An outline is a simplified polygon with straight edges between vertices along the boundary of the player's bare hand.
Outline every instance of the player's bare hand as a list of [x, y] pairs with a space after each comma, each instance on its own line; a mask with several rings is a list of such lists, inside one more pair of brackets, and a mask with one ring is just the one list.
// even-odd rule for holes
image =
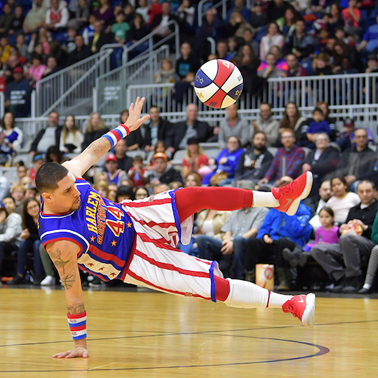
[[150, 117], [149, 115], [144, 115], [146, 116], [140, 117], [141, 113], [145, 99], [145, 98], [140, 99], [140, 97], [137, 97], [136, 101], [130, 105], [129, 112], [129, 116], [125, 124], [128, 128], [129, 126], [130, 131], [134, 131], [138, 129], [143, 123], [147, 121]]
[[86, 348], [82, 347], [76, 347], [75, 349], [60, 353], [55, 354], [51, 357], [60, 359], [61, 358], [88, 358], [89, 356], [88, 350]]

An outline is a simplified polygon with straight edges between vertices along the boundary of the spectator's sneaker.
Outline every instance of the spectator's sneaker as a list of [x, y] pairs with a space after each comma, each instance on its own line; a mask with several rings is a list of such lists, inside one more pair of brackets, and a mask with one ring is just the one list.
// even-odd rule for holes
[[315, 313], [315, 294], [311, 293], [306, 295], [296, 295], [294, 296], [283, 304], [282, 308], [285, 313], [289, 313], [293, 314], [293, 316], [298, 318], [305, 326], [312, 327], [314, 323]]
[[291, 183], [285, 186], [278, 188], [272, 188], [272, 193], [275, 198], [280, 202], [280, 206], [275, 208], [281, 212], [285, 212], [290, 216], [294, 215], [299, 207], [300, 201], [308, 196], [311, 190], [313, 179], [312, 173], [309, 171], [304, 173], [296, 179]]
[[49, 275], [47, 276], [41, 281], [40, 285], [43, 286], [50, 286], [55, 285], [56, 282], [55, 277], [53, 277]]
[[24, 278], [17, 275], [13, 280], [7, 282], [7, 285], [13, 286], [17, 285], [26, 284], [26, 282]]

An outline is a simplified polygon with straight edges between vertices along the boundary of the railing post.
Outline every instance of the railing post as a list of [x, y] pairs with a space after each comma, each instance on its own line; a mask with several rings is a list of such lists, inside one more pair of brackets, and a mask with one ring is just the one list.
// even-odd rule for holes
[[[31, 94], [31, 118], [36, 118], [36, 90], [33, 90]], [[2, 110], [4, 109], [3, 106], [4, 105], [2, 101], [1, 111]], [[1, 114], [1, 118], [3, 115], [4, 114]], [[2, 99], [3, 101], [3, 96]]]
[[98, 110], [98, 105], [97, 107], [98, 102], [97, 97], [97, 88], [95, 87], [91, 90], [93, 91], [92, 104], [93, 112], [97, 112]]

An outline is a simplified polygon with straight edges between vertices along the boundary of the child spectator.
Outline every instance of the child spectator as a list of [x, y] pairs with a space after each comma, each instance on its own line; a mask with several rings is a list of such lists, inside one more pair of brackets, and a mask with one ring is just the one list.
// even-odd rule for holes
[[0, 163], [1, 165], [8, 161], [8, 158], [12, 155], [14, 151], [18, 151], [21, 146], [23, 139], [23, 135], [21, 130], [15, 127], [15, 121], [14, 117], [12, 113], [8, 112], [4, 116], [1, 123], [0, 136], [0, 153], [3, 155], [0, 159]]
[[41, 55], [37, 54], [33, 54], [32, 57], [32, 64], [26, 74], [26, 78], [29, 80], [29, 84], [34, 88], [36, 88], [36, 83], [40, 80], [42, 79], [44, 71], [46, 70], [46, 67], [42, 62], [43, 59]]
[[161, 65], [161, 69], [156, 72], [155, 77], [155, 83], [159, 84], [164, 83], [174, 83], [174, 79], [175, 71], [174, 71], [172, 62], [170, 58], [166, 58], [162, 60]]
[[68, 32], [68, 37], [64, 44], [65, 47], [68, 53], [71, 53], [76, 49], [75, 38], [77, 34], [77, 33], [76, 29], [72, 28], [69, 28], [67, 34]]
[[127, 32], [128, 32], [130, 28], [129, 24], [125, 21], [125, 16], [123, 12], [119, 12], [116, 16], [116, 21], [117, 22], [112, 25], [111, 31], [114, 35], [114, 37], [115, 41], [122, 45], [126, 43], [127, 37]]
[[138, 155], [133, 158], [133, 167], [129, 170], [128, 175], [134, 186], [134, 187], [143, 186], [144, 186], [147, 180], [145, 176], [145, 168], [143, 168], [143, 158]]
[[328, 122], [324, 120], [324, 115], [323, 111], [319, 108], [315, 108], [313, 112], [313, 120], [310, 124], [306, 134], [307, 135], [307, 139], [311, 142], [315, 142], [315, 138], [317, 133], [325, 132], [326, 133], [327, 133], [329, 137], [332, 133], [332, 131], [329, 126]]
[[18, 34], [16, 38], [16, 46], [19, 52], [22, 57], [27, 58], [28, 55], [27, 46], [25, 42], [25, 36], [22, 34]]
[[11, 22], [9, 31], [9, 35], [16, 35], [14, 36], [22, 35], [23, 31], [23, 25], [25, 17], [23, 14], [23, 10], [22, 6], [18, 5], [17, 5], [14, 12], [14, 16]]
[[199, 145], [198, 139], [194, 137], [188, 138], [187, 144], [186, 155], [183, 159], [182, 164], [183, 168], [182, 173], [185, 180], [190, 172], [194, 172], [197, 173], [202, 167], [206, 167], [209, 163], [208, 158], [205, 154], [202, 149]]
[[324, 53], [319, 53], [317, 57], [314, 59], [313, 64], [313, 70], [312, 75], [315, 76], [333, 75], [332, 69], [329, 64], [330, 60], [330, 56], [328, 54]]
[[17, 183], [16, 183], [12, 185], [11, 190], [11, 195], [15, 202], [16, 206], [14, 212], [21, 215], [22, 214], [23, 204], [25, 194], [26, 190], [24, 186]]
[[147, 0], [138, 0], [138, 4], [139, 6], [140, 7], [136, 8], [135, 13], [137, 13], [141, 15], [142, 16], [145, 23], [148, 23], [149, 19], [149, 7], [147, 3]]
[[93, 37], [95, 32], [94, 27], [95, 22], [97, 21], [97, 17], [93, 14], [92, 13], [89, 17], [89, 25], [84, 28], [82, 35], [84, 39], [85, 45], [88, 45], [89, 39]]
[[122, 185], [118, 187], [115, 198], [115, 202], [119, 203], [126, 200], [133, 200], [135, 199], [134, 194], [132, 187], [126, 185]]
[[147, 198], [149, 197], [149, 193], [147, 188], [143, 186], [142, 186], [135, 188], [135, 200], [139, 200], [142, 199]]
[[43, 155], [36, 155], [33, 159], [33, 166], [34, 167], [30, 168], [30, 176], [33, 181], [34, 182], [36, 174], [38, 170], [42, 165], [44, 163], [44, 159]]
[[10, 50], [11, 46], [9, 45], [7, 37], [2, 36], [0, 40], [0, 59], [1, 63], [5, 64], [7, 61], [10, 55]]
[[13, 20], [15, 16], [12, 11], [11, 7], [9, 4], [5, 3], [3, 7], [3, 13], [0, 17], [0, 35], [3, 36], [7, 36], [9, 33], [10, 28]]

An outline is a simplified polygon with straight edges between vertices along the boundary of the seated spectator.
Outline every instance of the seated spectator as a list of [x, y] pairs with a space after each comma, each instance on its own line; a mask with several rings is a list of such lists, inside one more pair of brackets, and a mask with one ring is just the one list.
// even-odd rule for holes
[[245, 2], [244, 0], [235, 0], [234, 5], [228, 12], [225, 21], [228, 22], [231, 20], [232, 16], [235, 12], [239, 13], [245, 20], [247, 23], [251, 23], [251, 10], [246, 7]]
[[245, 269], [249, 272], [253, 271], [258, 263], [274, 262], [278, 276], [279, 284], [277, 290], [291, 290], [291, 276], [289, 263], [284, 259], [282, 254], [283, 250], [287, 248], [292, 252], [297, 246], [303, 247], [308, 241], [312, 228], [309, 223], [311, 212], [309, 208], [303, 204], [300, 204], [295, 216], [290, 216], [275, 209], [270, 209], [266, 215], [262, 224], [258, 231], [256, 236], [248, 239], [245, 246]]
[[0, 17], [0, 37], [5, 36], [7, 37], [9, 33], [12, 23], [15, 17], [14, 13], [12, 11], [11, 7], [8, 3], [4, 3], [2, 11], [4, 11]]
[[20, 214], [21, 216], [25, 197], [24, 199], [26, 190], [23, 184], [13, 183], [10, 189], [10, 193], [15, 202], [16, 208], [15, 206], [14, 212]]
[[39, 155], [34, 156], [33, 161], [33, 167], [30, 168], [30, 177], [32, 180], [34, 182], [36, 174], [38, 170], [42, 165], [44, 162], [44, 156], [41, 154]]
[[47, 150], [45, 156], [45, 162], [54, 162], [60, 164], [63, 162], [63, 152], [59, 150], [59, 146], [50, 146]]
[[[113, 10], [110, 4], [110, 0], [99, 0], [97, 4], [99, 5], [94, 8], [94, 13], [98, 20], [105, 29], [111, 25], [114, 19], [113, 16]], [[106, 30], [107, 33], [110, 30]]]
[[[227, 56], [228, 47], [227, 45], [227, 41], [225, 40], [219, 40], [216, 45], [216, 54], [218, 59], [221, 59], [226, 60]], [[194, 72], [196, 72], [195, 70]]]
[[13, 73], [14, 81], [9, 84], [6, 89], [5, 94], [5, 109], [10, 112], [16, 117], [26, 117], [30, 116], [31, 112], [31, 96], [32, 88], [24, 77], [23, 70], [22, 68], [17, 66], [13, 69]]
[[219, 154], [216, 159], [210, 159], [209, 163], [210, 167], [213, 167], [214, 171], [210, 173], [205, 176], [202, 182], [203, 185], [221, 186], [225, 185], [229, 185], [234, 177], [238, 163], [240, 157], [243, 152], [240, 142], [238, 138], [234, 136], [230, 136], [227, 141], [227, 145], [225, 149], [221, 150]]
[[344, 20], [344, 25], [345, 31], [349, 34], [354, 36], [358, 39], [361, 30], [360, 25], [361, 13], [357, 6], [359, 1], [355, 0], [348, 0], [348, 8], [346, 8], [342, 11], [342, 15]]
[[[274, 45], [269, 49], [269, 53], [271, 53], [275, 55], [276, 59], [276, 68], [282, 71], [286, 76], [288, 73], [288, 69], [289, 69], [288, 65], [286, 61], [282, 56], [282, 49], [279, 47]], [[267, 68], [267, 63], [265, 59], [264, 61], [262, 61], [257, 70], [260, 71], [263, 69]]]
[[127, 178], [127, 176], [126, 172], [118, 168], [118, 162], [116, 156], [111, 153], [106, 156], [105, 163], [105, 167], [107, 174], [108, 179], [108, 183], [113, 183], [117, 185], [117, 186], [120, 185], [121, 181], [126, 178]]
[[307, 251], [307, 249], [312, 248], [317, 245], [330, 244], [334, 244], [339, 242], [339, 237], [338, 233], [339, 227], [334, 225], [334, 211], [329, 207], [325, 206], [320, 209], [318, 217], [319, 217], [320, 226], [315, 230], [315, 241], [307, 244], [304, 248], [304, 250], [296, 248], [292, 251], [288, 249], [284, 249], [282, 254], [284, 259], [287, 260], [292, 267], [297, 267], [298, 265], [302, 267], [306, 264], [308, 258], [311, 254], [311, 249]]
[[42, 79], [44, 71], [46, 70], [46, 66], [42, 63], [43, 59], [41, 55], [37, 54], [33, 54], [31, 60], [32, 58], [32, 64], [29, 68], [28, 72], [26, 74], [26, 79], [29, 80], [29, 85], [30, 85], [34, 88], [36, 88], [36, 83], [40, 80]]
[[233, 104], [226, 108], [227, 118], [221, 120], [218, 137], [218, 143], [220, 148], [222, 149], [226, 147], [228, 139], [231, 135], [236, 137], [240, 140], [242, 148], [247, 145], [249, 136], [249, 131], [250, 127], [246, 119], [241, 119], [238, 114], [238, 108], [236, 104]]
[[75, 117], [72, 115], [68, 115], [65, 120], [63, 128], [60, 139], [59, 149], [66, 153], [77, 153], [81, 152], [81, 147], [84, 140], [84, 136], [82, 132], [76, 127]]
[[318, 76], [331, 75], [333, 74], [333, 70], [330, 65], [330, 57], [328, 54], [324, 53], [319, 53], [314, 59], [312, 64], [313, 68], [312, 73], [313, 76]]
[[[244, 258], [245, 246], [248, 239], [255, 237], [260, 228], [267, 213], [268, 209], [262, 207], [260, 208], [246, 208], [234, 211], [229, 216], [229, 212], [215, 212], [211, 210], [199, 215], [200, 223], [205, 218], [201, 226], [206, 230], [207, 226], [206, 222], [209, 224], [211, 232], [211, 221], [213, 229], [213, 235], [200, 234], [195, 238], [198, 248], [198, 257], [217, 261], [223, 274], [227, 277], [233, 277], [239, 279], [245, 279]], [[223, 219], [226, 222], [218, 228], [216, 224]]]
[[330, 13], [329, 15], [327, 24], [330, 35], [334, 35], [335, 33], [336, 28], [340, 27], [344, 28], [344, 21], [342, 15], [341, 8], [339, 4], [333, 3], [330, 7]]
[[199, 121], [197, 118], [198, 114], [198, 110], [197, 105], [193, 104], [188, 104], [186, 110], [186, 120], [178, 122], [172, 127], [170, 132], [167, 138], [168, 151], [172, 153], [179, 149], [186, 149], [187, 143], [188, 138], [193, 137], [197, 137], [200, 144], [201, 143], [205, 142], [213, 135], [213, 131], [207, 122]]
[[252, 122], [252, 128], [250, 134], [249, 140], [252, 141], [253, 134], [259, 131], [263, 131], [266, 136], [266, 146], [271, 147], [275, 145], [278, 137], [279, 137], [279, 125], [278, 121], [273, 118], [271, 105], [268, 103], [260, 103], [260, 118]]
[[308, 57], [313, 51], [314, 43], [312, 36], [306, 31], [305, 24], [304, 20], [298, 19], [295, 25], [295, 30], [292, 34], [287, 36], [286, 39], [284, 49], [284, 56], [290, 53], [296, 56], [299, 61], [303, 59]]
[[[9, 215], [3, 203], [0, 203], [0, 283], [1, 281], [1, 276], [4, 272], [3, 271], [3, 262], [6, 255], [10, 256], [13, 251], [17, 251], [20, 244], [20, 235], [22, 231], [21, 222], [22, 224], [22, 219], [20, 215], [15, 213]], [[11, 273], [14, 274], [14, 272]]]
[[184, 182], [179, 172], [172, 167], [168, 165], [168, 160], [166, 154], [161, 152], [157, 152], [153, 157], [155, 170], [149, 172], [147, 181], [150, 185], [152, 187], [162, 184], [168, 184], [173, 181], [177, 181]]
[[[377, 73], [378, 71], [378, 59], [377, 54], [370, 54], [367, 58], [367, 66], [365, 70], [365, 73]], [[364, 88], [365, 94], [366, 92], [366, 88]], [[378, 40], [378, 37], [377, 38]]]
[[259, 61], [256, 57], [252, 47], [248, 44], [244, 44], [240, 50], [239, 56], [235, 62], [239, 69], [243, 77], [244, 82], [244, 86], [242, 96], [247, 97], [253, 95], [258, 95], [262, 88], [263, 80], [259, 78], [256, 72], [257, 68], [259, 65]]
[[59, 70], [59, 67], [58, 67], [56, 58], [52, 56], [50, 56], [49, 58], [48, 56], [46, 68], [43, 73], [42, 78], [45, 78], [53, 74]]
[[285, 13], [284, 17], [280, 18], [276, 21], [279, 28], [283, 35], [289, 35], [293, 33], [295, 29], [295, 25], [297, 21], [301, 18], [301, 16], [297, 11], [292, 8], [288, 8], [285, 12]]
[[336, 126], [336, 119], [331, 117], [330, 116], [330, 111], [328, 103], [324, 101], [319, 101], [315, 106], [316, 108], [320, 108], [323, 112], [324, 116], [324, 120], [328, 123], [332, 133], [330, 136], [331, 141], [335, 141], [339, 133], [339, 132]]
[[332, 10], [331, 9], [332, 0], [325, 0], [324, 2], [320, 0], [312, 0], [311, 3], [310, 9], [312, 13], [319, 14], [319, 15], [328, 13]]
[[192, 53], [192, 49], [189, 43], [185, 42], [181, 46], [181, 54], [180, 58], [176, 60], [175, 72], [178, 80], [183, 80], [189, 72], [196, 73], [200, 66], [201, 65], [199, 59]]
[[76, 49], [75, 38], [77, 36], [77, 32], [76, 29], [72, 28], [68, 28], [67, 35], [67, 37], [64, 42], [63, 45], [69, 54], [70, 54]]
[[95, 33], [95, 29], [94, 26], [97, 20], [97, 18], [94, 14], [90, 14], [89, 17], [89, 25], [87, 25], [84, 29], [82, 34], [84, 41], [85, 45], [87, 45], [89, 44], [89, 40], [93, 37]]
[[[289, 102], [286, 106], [284, 111], [283, 118], [279, 125], [279, 130], [287, 129], [291, 129], [294, 131], [298, 146], [298, 141], [301, 140], [303, 129], [304, 124], [306, 120], [302, 115], [296, 104], [293, 102]], [[280, 139], [280, 135], [281, 134], [277, 133], [277, 141], [275, 142], [275, 146], [281, 146]], [[307, 132], [307, 126], [306, 129]]]
[[118, 203], [120, 203], [126, 200], [132, 200], [132, 202], [135, 198], [134, 192], [132, 187], [126, 185], [122, 185], [117, 188], [117, 189], [114, 201]]
[[287, 74], [281, 70], [276, 67], [277, 63], [277, 59], [276, 56], [272, 53], [268, 53], [266, 57], [266, 64], [267, 64], [266, 68], [262, 69], [258, 72], [258, 76], [262, 77], [263, 79], [274, 78], [282, 77], [286, 77]]
[[78, 5], [74, 13], [74, 17], [70, 18], [68, 22], [68, 26], [69, 28], [73, 28], [78, 31], [84, 27], [89, 22], [90, 10], [87, 0], [78, 0]]
[[25, 42], [25, 36], [22, 34], [18, 34], [16, 37], [16, 46], [15, 46], [22, 57], [27, 58], [28, 58], [28, 55], [27, 46]]
[[123, 12], [121, 11], [116, 15], [115, 20], [116, 22], [112, 25], [111, 32], [113, 33], [115, 41], [122, 45], [124, 45], [127, 39], [127, 34], [130, 28], [129, 24], [125, 21], [125, 16]]
[[154, 147], [159, 140], [163, 141], [168, 145], [168, 138], [171, 131], [172, 125], [169, 121], [162, 118], [160, 116], [159, 108], [156, 106], [151, 106], [149, 111], [150, 119], [148, 123], [141, 126], [141, 131], [143, 139], [143, 147], [146, 152], [154, 151]]
[[226, 26], [225, 31], [226, 37], [229, 37], [234, 36], [239, 39], [242, 38], [245, 30], [252, 30], [250, 23], [246, 21], [246, 20], [240, 12], [236, 11], [235, 11], [231, 13], [231, 17], [228, 24]]
[[186, 179], [189, 173], [192, 172], [198, 173], [201, 168], [208, 166], [209, 163], [208, 158], [205, 154], [202, 149], [199, 145], [197, 138], [193, 137], [189, 138], [187, 142], [186, 155], [183, 159], [182, 164], [183, 169], [182, 172], [184, 179]]
[[55, 33], [63, 32], [67, 30], [69, 17], [69, 12], [67, 8], [67, 3], [59, 0], [51, 0], [51, 8], [46, 12], [45, 25], [46, 28]]
[[361, 52], [366, 56], [373, 52], [378, 46], [378, 14], [377, 12], [376, 19], [376, 24], [375, 24], [369, 27], [365, 33], [362, 40], [358, 45], [357, 47], [357, 51]]
[[87, 147], [94, 141], [101, 137], [101, 136], [109, 131], [101, 117], [101, 116], [98, 112], [94, 112], [90, 114], [89, 119], [86, 125], [86, 132], [84, 136], [84, 141], [82, 145], [82, 150], [83, 150]]
[[340, 160], [340, 151], [336, 144], [330, 143], [329, 136], [325, 133], [322, 132], [315, 135], [314, 144], [315, 142], [315, 149], [309, 153], [302, 167], [302, 172], [311, 171], [313, 174], [313, 185], [309, 197], [318, 197], [318, 191], [322, 182], [324, 181], [325, 177], [336, 170]]
[[310, 224], [315, 232], [321, 225], [319, 214], [321, 209], [326, 206], [329, 199], [331, 198], [332, 194], [331, 188], [331, 184], [330, 180], [324, 180], [321, 184], [318, 192], [320, 199], [316, 199], [315, 197], [310, 197], [307, 201], [307, 199], [303, 201], [306, 205], [310, 207], [313, 211], [315, 213], [310, 220]]
[[131, 181], [133, 182], [134, 188], [145, 185], [147, 180], [146, 175], [146, 171], [144, 167], [143, 169], [143, 158], [138, 155], [133, 158], [133, 165], [128, 172], [128, 176]]
[[53, 110], [49, 115], [48, 122], [48, 127], [45, 129], [41, 129], [33, 141], [29, 152], [34, 154], [40, 153], [45, 153], [49, 147], [53, 145], [58, 146], [60, 145], [60, 139], [62, 128], [59, 124], [59, 114]]
[[260, 43], [260, 59], [263, 60], [267, 58], [267, 56], [269, 49], [273, 46], [277, 46], [281, 48], [283, 48], [284, 44], [284, 38], [280, 31], [278, 26], [276, 22], [270, 22], [267, 27], [267, 33], [262, 39]]
[[335, 223], [338, 225], [345, 223], [349, 211], [352, 207], [357, 205], [360, 201], [359, 197], [356, 193], [348, 192], [347, 188], [348, 188], [347, 184], [344, 178], [340, 176], [336, 176], [331, 179], [331, 189], [333, 194], [331, 198], [328, 200], [327, 205], [329, 207], [334, 211], [335, 217]]
[[129, 156], [127, 156], [127, 150], [126, 139], [121, 139], [114, 147], [115, 157], [116, 155], [118, 165], [118, 169], [120, 169], [126, 172], [128, 172], [131, 168], [133, 164], [133, 159]]
[[293, 8], [293, 7], [289, 2], [282, 0], [273, 0], [268, 3], [267, 14], [268, 22], [277, 20], [280, 18], [284, 17], [285, 13], [288, 8]]
[[0, 137], [0, 152], [1, 156], [0, 161], [0, 165], [5, 164], [12, 155], [13, 153], [18, 151], [21, 147], [23, 140], [23, 134], [21, 130], [15, 126], [15, 120], [13, 114], [8, 112], [4, 116], [1, 122]]
[[150, 29], [148, 25], [144, 22], [143, 17], [139, 14], [136, 13], [133, 18], [130, 24], [130, 29], [128, 34], [129, 36], [129, 40], [133, 43], [135, 43], [146, 36], [150, 31]]
[[360, 202], [349, 210], [347, 217], [339, 229], [340, 234], [340, 240], [338, 244], [318, 245], [311, 249], [311, 255], [333, 279], [336, 285], [332, 290], [336, 293], [355, 293], [362, 288], [363, 278], [361, 268], [361, 258], [369, 256], [375, 244], [370, 239], [374, 220], [378, 210], [378, 203], [375, 197], [376, 191], [373, 183], [368, 180], [364, 180], [359, 183], [357, 190]]
[[138, 5], [140, 6], [136, 8], [135, 13], [137, 13], [141, 15], [142, 16], [145, 23], [148, 23], [149, 19], [149, 7], [147, 1], [148, 0], [138, 0]]
[[135, 188], [135, 200], [139, 200], [144, 199], [149, 197], [149, 193], [147, 188], [143, 186], [138, 186], [140, 187]]
[[240, 156], [235, 174], [235, 179], [237, 182], [241, 180], [250, 180], [255, 184], [259, 183], [257, 182], [264, 177], [272, 162], [273, 158], [272, 154], [267, 150], [266, 143], [266, 136], [263, 131], [259, 131], [254, 134], [252, 143], [252, 147], [245, 150]]
[[201, 176], [197, 173], [193, 172], [189, 172], [185, 180], [184, 187], [192, 187], [201, 186], [201, 182], [202, 180]]
[[349, 58], [349, 66], [355, 68], [359, 71], [362, 71], [361, 59], [360, 59], [356, 50], [354, 46], [348, 45], [342, 41], [336, 41], [333, 51], [333, 67], [332, 71], [335, 73], [339, 71], [343, 68], [343, 63], [345, 58]]
[[75, 38], [75, 48], [74, 50], [70, 52], [68, 59], [68, 65], [71, 65], [83, 60], [87, 58], [91, 55], [91, 51], [89, 47], [88, 46], [84, 44], [84, 40], [82, 35], [76, 35]]
[[251, 9], [251, 20], [250, 24], [255, 30], [265, 26], [266, 25], [268, 21], [267, 19], [267, 15], [263, 8], [264, 8], [264, 2], [260, 0], [256, 0], [258, 1], [255, 1], [252, 8]]
[[25, 34], [29, 34], [37, 32], [39, 27], [43, 26], [45, 22], [46, 14], [46, 9], [42, 6], [43, 0], [33, 0], [32, 10], [31, 8], [26, 15], [23, 25], [23, 30]]
[[24, 13], [23, 15], [24, 10], [22, 6], [21, 5], [17, 5], [14, 10], [14, 17], [11, 23], [11, 25], [9, 31], [9, 35], [17, 36], [19, 35], [23, 35], [23, 25], [25, 18]]
[[260, 46], [258, 42], [254, 39], [255, 35], [255, 31], [249, 28], [246, 28], [243, 33], [242, 38], [243, 36], [243, 42], [253, 48], [254, 55], [257, 59], [259, 56], [260, 50]]
[[161, 40], [166, 37], [174, 31], [174, 26], [166, 26], [169, 22], [176, 19], [175, 15], [171, 11], [171, 4], [167, 1], [162, 1], [162, 13], [156, 15], [152, 21], [151, 25], [151, 29], [157, 31], [157, 35], [154, 36], [155, 43]]
[[[98, 53], [105, 44], [110, 44], [112, 41], [111, 34], [105, 31], [103, 31], [103, 26], [100, 20], [94, 22], [94, 33], [92, 37], [89, 40], [88, 44], [90, 48], [92, 53]], [[109, 1], [107, 0], [101, 0], [104, 1]]]
[[175, 80], [174, 76], [175, 72], [173, 68], [173, 64], [170, 58], [166, 58], [161, 61], [161, 69], [156, 72], [155, 76], [154, 81], [156, 84], [167, 83], [173, 83]]
[[297, 178], [301, 171], [301, 167], [304, 161], [305, 154], [302, 148], [295, 145], [295, 135], [293, 130], [289, 129], [283, 129], [281, 132], [281, 142], [283, 146], [277, 150], [270, 167], [264, 178], [259, 181], [259, 185], [269, 183], [275, 186], [279, 183], [282, 177], [287, 176], [293, 179]]
[[32, 250], [34, 258], [34, 285], [39, 285], [45, 277], [45, 274], [40, 255], [39, 248], [41, 243], [38, 232], [38, 221], [40, 205], [35, 199], [29, 198], [24, 202], [22, 217], [22, 231], [20, 235], [21, 242], [18, 250], [17, 259], [17, 274], [12, 280], [8, 282], [8, 285], [17, 285], [25, 283], [25, 268], [27, 264], [28, 253]]
[[301, 145], [305, 145], [310, 148], [314, 148], [315, 146], [314, 142], [315, 142], [316, 135], [319, 133], [326, 133], [329, 138], [332, 133], [332, 131], [329, 126], [328, 122], [325, 121], [323, 111], [319, 108], [315, 108], [312, 114], [313, 121], [311, 122], [310, 123], [306, 133], [307, 141], [306, 143]]

